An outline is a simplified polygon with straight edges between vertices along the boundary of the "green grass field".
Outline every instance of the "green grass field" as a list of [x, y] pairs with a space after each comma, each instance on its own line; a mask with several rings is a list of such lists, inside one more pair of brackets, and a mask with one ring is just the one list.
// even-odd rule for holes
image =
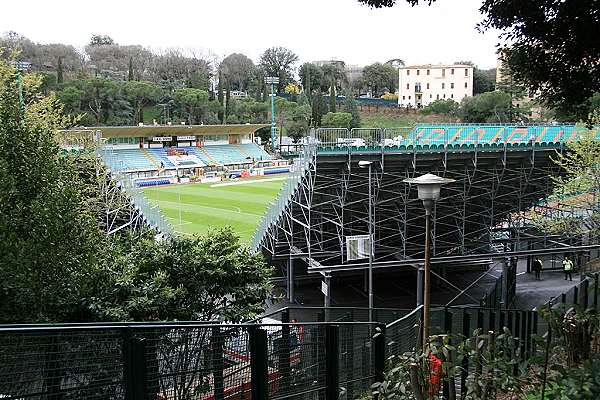
[[187, 234], [204, 233], [212, 227], [221, 227], [229, 225], [238, 233], [242, 241], [249, 241], [252, 236], [270, 201], [274, 200], [286, 177], [279, 176], [265, 178], [248, 178], [237, 181], [233, 185], [219, 186], [220, 182], [201, 184], [171, 185], [147, 188], [143, 191], [151, 201], [158, 204], [162, 212], [171, 222], [175, 231]]

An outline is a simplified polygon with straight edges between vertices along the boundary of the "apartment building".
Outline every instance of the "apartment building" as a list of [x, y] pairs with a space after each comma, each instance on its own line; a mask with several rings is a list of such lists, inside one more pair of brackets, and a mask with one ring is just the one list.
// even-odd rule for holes
[[473, 66], [461, 64], [445, 65], [440, 65], [426, 64], [424, 65], [414, 65], [401, 67], [399, 70], [399, 77], [398, 104], [401, 106], [410, 106], [420, 108], [426, 106], [436, 100], [445, 99], [452, 99], [459, 103], [465, 97], [473, 95]]

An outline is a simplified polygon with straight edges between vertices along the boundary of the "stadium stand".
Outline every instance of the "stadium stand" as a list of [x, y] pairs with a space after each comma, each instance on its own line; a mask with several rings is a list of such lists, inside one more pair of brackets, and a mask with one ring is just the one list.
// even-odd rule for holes
[[[248, 163], [252, 158], [255, 161], [273, 159], [269, 154], [256, 144], [250, 143], [249, 144], [231, 145], [211, 145], [200, 148], [196, 147], [177, 147], [176, 150], [195, 156], [207, 165], [218, 163], [224, 165], [231, 164]], [[173, 168], [176, 166], [169, 159], [169, 148], [152, 148], [150, 149], [113, 149], [104, 151], [104, 158], [109, 168], [115, 170], [145, 170], [156, 169], [157, 165], [161, 163], [166, 168]]]
[[154, 164], [145, 155], [140, 149], [120, 149], [116, 150], [108, 150], [104, 152], [104, 159], [109, 169], [116, 170], [125, 170], [148, 169], [155, 168]]
[[406, 146], [413, 145], [466, 145], [507, 144], [520, 144], [532, 142], [543, 144], [574, 140], [578, 132], [575, 125], [548, 125], [524, 126], [498, 125], [460, 125], [442, 124], [440, 125], [417, 125], [400, 144]]

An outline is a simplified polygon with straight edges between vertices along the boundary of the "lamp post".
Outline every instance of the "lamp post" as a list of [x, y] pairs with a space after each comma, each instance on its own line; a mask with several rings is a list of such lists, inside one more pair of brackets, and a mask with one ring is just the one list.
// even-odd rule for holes
[[271, 95], [270, 93], [271, 101], [271, 136], [272, 146], [274, 150], [276, 147], [276, 131], [275, 108], [275, 85], [279, 83], [279, 77], [265, 77], [265, 83], [270, 84], [271, 88]]
[[426, 229], [425, 241], [424, 270], [419, 270], [417, 286], [418, 300], [420, 295], [424, 311], [423, 316], [422, 343], [424, 351], [428, 341], [429, 333], [430, 290], [430, 267], [431, 215], [435, 201], [439, 200], [440, 194], [441, 186], [447, 183], [454, 182], [454, 179], [443, 178], [433, 174], [428, 173], [419, 177], [405, 179], [403, 182], [411, 184], [416, 184], [418, 189], [418, 197], [423, 203], [426, 215], [425, 231]]
[[373, 270], [372, 266], [373, 258], [373, 247], [372, 240], [373, 242], [372, 221], [372, 208], [373, 204], [372, 199], [372, 177], [371, 175], [372, 161], [359, 161], [358, 165], [361, 168], [368, 168], [368, 232], [369, 238], [368, 261], [368, 295], [369, 321], [373, 321], [373, 310], [374, 306], [373, 301]]

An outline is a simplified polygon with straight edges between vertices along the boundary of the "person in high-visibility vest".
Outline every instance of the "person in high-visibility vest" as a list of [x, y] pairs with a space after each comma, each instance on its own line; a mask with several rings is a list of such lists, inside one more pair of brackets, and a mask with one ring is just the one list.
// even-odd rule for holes
[[572, 280], [573, 262], [569, 257], [565, 257], [563, 260], [563, 267], [565, 275], [565, 280], [567, 280], [567, 276], [571, 282]]

